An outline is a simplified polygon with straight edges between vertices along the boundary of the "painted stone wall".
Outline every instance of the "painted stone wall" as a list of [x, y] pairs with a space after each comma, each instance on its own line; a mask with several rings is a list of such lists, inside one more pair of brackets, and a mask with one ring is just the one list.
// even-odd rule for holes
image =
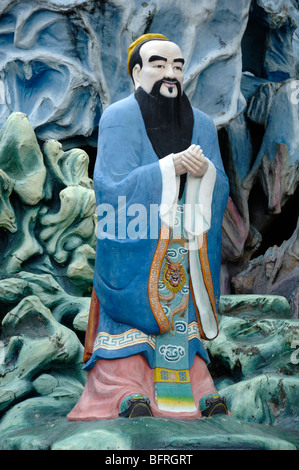
[[132, 85], [126, 71], [127, 46], [137, 37], [146, 32], [161, 32], [180, 45], [186, 59], [185, 89], [193, 105], [211, 115], [217, 127], [223, 160], [230, 182], [230, 197], [223, 224], [222, 296], [220, 308], [220, 336], [208, 346], [212, 360], [212, 372], [218, 387], [227, 397], [234, 417], [289, 430], [298, 430], [298, 413], [296, 403], [298, 361], [299, 257], [298, 226], [299, 124], [299, 12], [296, 0], [207, 0], [182, 2], [178, 0], [128, 1], [55, 0], [25, 1], [3, 0], [0, 7], [0, 289], [0, 414], [0, 432], [3, 436], [26, 427], [26, 410], [47, 410], [48, 415], [68, 412], [81, 394], [86, 377], [82, 369], [82, 344], [87, 323], [94, 265], [96, 211], [92, 177], [97, 141], [97, 124], [104, 108], [132, 92]]

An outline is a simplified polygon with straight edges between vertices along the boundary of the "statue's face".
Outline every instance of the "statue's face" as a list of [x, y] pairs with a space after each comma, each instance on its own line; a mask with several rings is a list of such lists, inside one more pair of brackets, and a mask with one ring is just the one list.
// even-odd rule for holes
[[184, 60], [180, 49], [176, 44], [169, 41], [157, 41], [153, 40], [146, 43], [140, 48], [140, 55], [142, 59], [142, 69], [138, 63], [133, 69], [133, 77], [136, 89], [140, 86], [147, 92], [150, 93], [155, 83], [163, 79], [160, 89], [161, 96], [162, 95], [169, 98], [176, 98], [179, 90], [176, 83], [177, 81], [181, 87], [181, 92], [183, 92], [183, 68]]

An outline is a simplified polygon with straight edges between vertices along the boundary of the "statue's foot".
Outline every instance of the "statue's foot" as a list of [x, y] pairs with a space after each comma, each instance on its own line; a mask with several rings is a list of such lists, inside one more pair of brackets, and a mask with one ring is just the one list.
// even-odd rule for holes
[[219, 395], [215, 394], [211, 394], [201, 399], [200, 404], [201, 413], [203, 417], [208, 417], [212, 416], [216, 414], [228, 414], [225, 397], [220, 397]]
[[121, 411], [119, 414], [119, 417], [131, 418], [142, 417], [146, 417], [152, 416], [150, 405], [150, 400], [146, 397], [142, 395], [135, 394], [125, 398], [122, 402], [120, 407]]

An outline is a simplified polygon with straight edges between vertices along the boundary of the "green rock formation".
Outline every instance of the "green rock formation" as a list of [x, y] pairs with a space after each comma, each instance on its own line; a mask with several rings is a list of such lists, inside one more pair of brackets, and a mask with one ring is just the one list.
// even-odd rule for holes
[[82, 391], [87, 374], [82, 369], [83, 346], [73, 325], [75, 317], [80, 319], [75, 322], [83, 332], [85, 330], [89, 311], [96, 238], [95, 233], [95, 200], [92, 181], [88, 176], [89, 159], [84, 151], [77, 149], [63, 152], [59, 143], [53, 140], [46, 142], [42, 152], [27, 116], [19, 112], [11, 115], [2, 128], [0, 134], [0, 174], [1, 188], [0, 207], [1, 259], [0, 297], [1, 307], [0, 316], [1, 324], [0, 337], [1, 343], [0, 380], [0, 411], [4, 417], [9, 409], [33, 395], [47, 396], [63, 384], [65, 396], [78, 396], [78, 390]]
[[238, 418], [259, 423], [275, 425], [285, 429], [299, 431], [298, 398], [299, 381], [298, 372], [298, 362], [296, 350], [299, 345], [299, 320], [290, 317], [290, 308], [285, 298], [277, 296], [237, 296], [225, 296], [221, 299], [220, 334], [215, 340], [207, 345], [218, 373], [218, 388], [227, 398], [232, 415]]

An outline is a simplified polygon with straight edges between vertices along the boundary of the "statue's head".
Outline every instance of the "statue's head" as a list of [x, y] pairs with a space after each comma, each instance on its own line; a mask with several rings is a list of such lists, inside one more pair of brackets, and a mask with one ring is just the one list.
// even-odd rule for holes
[[183, 93], [183, 80], [184, 76], [183, 71], [184, 60], [179, 46], [169, 40], [164, 36], [157, 34], [145, 34], [138, 39], [129, 47], [128, 64], [128, 71], [133, 80], [136, 89], [141, 86], [147, 93], [151, 93], [154, 87], [158, 87], [160, 94], [169, 98], [176, 98], [179, 94]]

